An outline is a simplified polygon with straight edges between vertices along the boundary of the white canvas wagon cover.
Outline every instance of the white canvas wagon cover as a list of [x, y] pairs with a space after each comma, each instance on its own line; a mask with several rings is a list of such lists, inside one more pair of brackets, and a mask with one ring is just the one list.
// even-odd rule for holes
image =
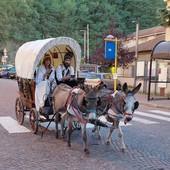
[[81, 49], [79, 44], [73, 39], [69, 37], [59, 37], [55, 38], [51, 38], [33, 41], [27, 42], [22, 45], [18, 50], [16, 54], [15, 61], [16, 73], [18, 77], [20, 77], [28, 79], [34, 79], [34, 73], [41, 59], [43, 58], [44, 54], [50, 50], [54, 50], [54, 49], [58, 51], [58, 54], [60, 58], [62, 57], [61, 54], [62, 53], [61, 51], [67, 47], [71, 48], [75, 58], [74, 58], [76, 65], [75, 63], [75, 67], [76, 73], [79, 68], [80, 68], [81, 54]]

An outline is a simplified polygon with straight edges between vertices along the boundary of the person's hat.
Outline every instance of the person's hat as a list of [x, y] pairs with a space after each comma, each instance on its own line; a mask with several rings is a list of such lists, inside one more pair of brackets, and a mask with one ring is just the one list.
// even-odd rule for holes
[[64, 60], [69, 60], [67, 59], [71, 60], [72, 56], [70, 54], [66, 54], [64, 57]]
[[51, 61], [51, 58], [49, 54], [46, 54], [43, 59], [43, 64], [44, 62], [48, 57]]

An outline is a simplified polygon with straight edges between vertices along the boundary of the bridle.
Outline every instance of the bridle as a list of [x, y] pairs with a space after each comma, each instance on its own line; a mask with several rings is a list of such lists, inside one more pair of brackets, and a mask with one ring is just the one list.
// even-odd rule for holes
[[[68, 107], [72, 107], [72, 109], [75, 115], [78, 119], [79, 121], [85, 124], [86, 124], [88, 119], [88, 115], [89, 113], [93, 113], [96, 114], [96, 110], [94, 109], [88, 109], [86, 108], [86, 104], [84, 104], [84, 105], [80, 107], [77, 102], [77, 98], [78, 94], [73, 92], [72, 95], [71, 95], [69, 100], [71, 101], [70, 104], [71, 105]], [[83, 99], [83, 100], [87, 100], [89, 99], [93, 100], [97, 100], [98, 97], [88, 97], [84, 96]], [[88, 99], [85, 99], [86, 98]]]
[[[121, 99], [117, 99], [117, 95], [119, 92], [116, 93], [113, 98], [114, 102], [112, 102], [112, 104], [111, 108], [114, 107], [114, 113], [116, 114], [111, 114], [108, 112], [109, 110], [106, 112], [110, 117], [113, 117], [117, 119], [115, 120], [119, 120], [121, 119], [125, 116], [126, 117], [130, 116], [133, 117], [133, 114], [135, 109], [138, 109], [134, 107], [136, 106], [134, 106], [133, 112], [131, 113], [126, 112], [126, 110], [125, 105], [126, 105], [125, 101], [127, 97], [132, 96], [133, 96], [133, 93], [131, 91], [127, 91], [129, 92], [125, 93], [125, 96], [121, 96]], [[122, 105], [119, 104], [123, 103], [122, 104]], [[135, 103], [133, 104], [135, 105]]]

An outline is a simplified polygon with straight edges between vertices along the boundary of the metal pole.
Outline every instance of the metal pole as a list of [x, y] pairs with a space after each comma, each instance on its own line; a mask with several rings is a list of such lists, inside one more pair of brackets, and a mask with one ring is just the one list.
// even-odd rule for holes
[[135, 63], [135, 75], [134, 84], [134, 88], [136, 86], [137, 76], [137, 67], [138, 53], [138, 48], [139, 34], [139, 22], [138, 21], [134, 22], [136, 23], [136, 42], [135, 55], [136, 58]]
[[[117, 46], [118, 48], [117, 42], [117, 38], [115, 38], [115, 73], [117, 77]], [[116, 89], [117, 83], [117, 79], [115, 77], [114, 82], [114, 92]]]
[[89, 24], [87, 24], [87, 57], [86, 64], [88, 62], [89, 64]]
[[84, 30], [84, 65], [86, 62], [86, 30]]
[[84, 49], [84, 64], [87, 63], [86, 52], [86, 30], [79, 30], [84, 33], [84, 45], [83, 43], [84, 47], [83, 46]]
[[136, 58], [138, 58], [138, 48], [139, 34], [139, 23], [140, 22], [136, 21], [136, 48], [135, 55], [136, 53]]

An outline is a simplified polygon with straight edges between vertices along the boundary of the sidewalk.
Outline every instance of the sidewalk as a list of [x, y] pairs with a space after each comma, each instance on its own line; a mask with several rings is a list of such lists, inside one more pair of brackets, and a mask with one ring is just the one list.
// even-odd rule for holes
[[146, 94], [138, 94], [138, 92], [135, 96], [136, 100], [138, 100], [140, 106], [141, 105], [148, 106], [150, 107], [163, 109], [170, 110], [170, 100], [166, 99], [159, 99], [155, 100], [156, 97], [153, 98], [155, 99], [150, 99], [148, 102], [148, 95]]

